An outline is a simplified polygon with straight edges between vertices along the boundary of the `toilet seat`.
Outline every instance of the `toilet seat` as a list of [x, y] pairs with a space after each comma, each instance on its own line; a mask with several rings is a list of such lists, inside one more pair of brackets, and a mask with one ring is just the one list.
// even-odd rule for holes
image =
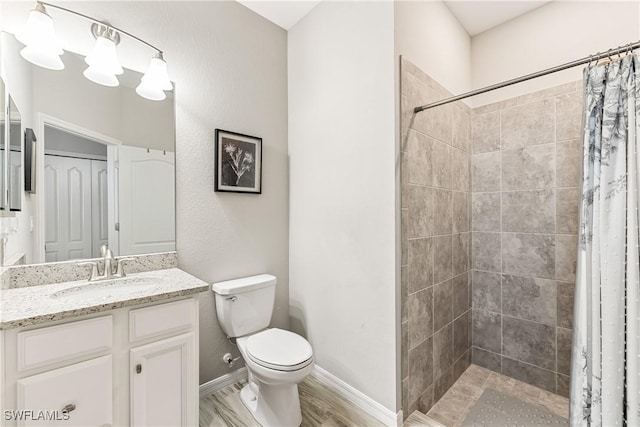
[[247, 340], [246, 345], [246, 352], [248, 357], [257, 364], [267, 368], [282, 371], [293, 371], [301, 369], [307, 366], [313, 362], [313, 354], [311, 346], [306, 339], [294, 333], [284, 330], [276, 328], [272, 328], [250, 336]]

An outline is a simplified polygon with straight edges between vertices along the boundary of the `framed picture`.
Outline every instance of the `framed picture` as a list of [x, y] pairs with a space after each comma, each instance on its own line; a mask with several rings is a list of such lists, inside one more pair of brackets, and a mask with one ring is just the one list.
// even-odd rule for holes
[[31, 128], [26, 128], [24, 135], [25, 152], [24, 153], [24, 173], [25, 171], [24, 181], [25, 191], [29, 193], [36, 193], [36, 178], [35, 174], [36, 170], [36, 136]]
[[216, 144], [215, 175], [215, 191], [227, 192], [250, 193], [261, 194], [262, 160], [262, 139], [260, 138], [228, 131], [216, 128], [215, 133]]

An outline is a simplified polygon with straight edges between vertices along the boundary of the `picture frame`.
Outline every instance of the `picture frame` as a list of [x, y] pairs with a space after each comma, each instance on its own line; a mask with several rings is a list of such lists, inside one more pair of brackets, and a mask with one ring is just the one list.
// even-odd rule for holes
[[262, 194], [262, 138], [220, 129], [215, 129], [215, 192], [226, 192]]
[[34, 194], [36, 193], [36, 143], [37, 139], [34, 132], [31, 128], [26, 128], [24, 134], [24, 142], [25, 146], [24, 159], [25, 163], [24, 168], [24, 190], [29, 193]]

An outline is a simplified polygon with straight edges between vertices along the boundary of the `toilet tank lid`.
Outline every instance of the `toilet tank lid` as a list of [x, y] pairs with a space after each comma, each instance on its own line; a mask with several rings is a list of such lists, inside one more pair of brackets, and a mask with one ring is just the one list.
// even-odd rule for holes
[[216, 293], [222, 295], [226, 295], [240, 293], [260, 289], [266, 287], [275, 285], [277, 281], [275, 276], [268, 274], [262, 274], [253, 276], [235, 279], [221, 282], [212, 283], [212, 290]]

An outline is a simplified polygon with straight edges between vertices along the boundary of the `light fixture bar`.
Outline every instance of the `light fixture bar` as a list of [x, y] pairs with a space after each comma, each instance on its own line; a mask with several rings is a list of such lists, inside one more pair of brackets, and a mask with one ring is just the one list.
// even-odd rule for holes
[[38, 1], [37, 3], [52, 8], [61, 10], [84, 18], [97, 24], [105, 26], [138, 41], [139, 42], [149, 47], [157, 52], [162, 53], [162, 51], [153, 45], [128, 32], [116, 27], [86, 15], [66, 8], [42, 1]]

